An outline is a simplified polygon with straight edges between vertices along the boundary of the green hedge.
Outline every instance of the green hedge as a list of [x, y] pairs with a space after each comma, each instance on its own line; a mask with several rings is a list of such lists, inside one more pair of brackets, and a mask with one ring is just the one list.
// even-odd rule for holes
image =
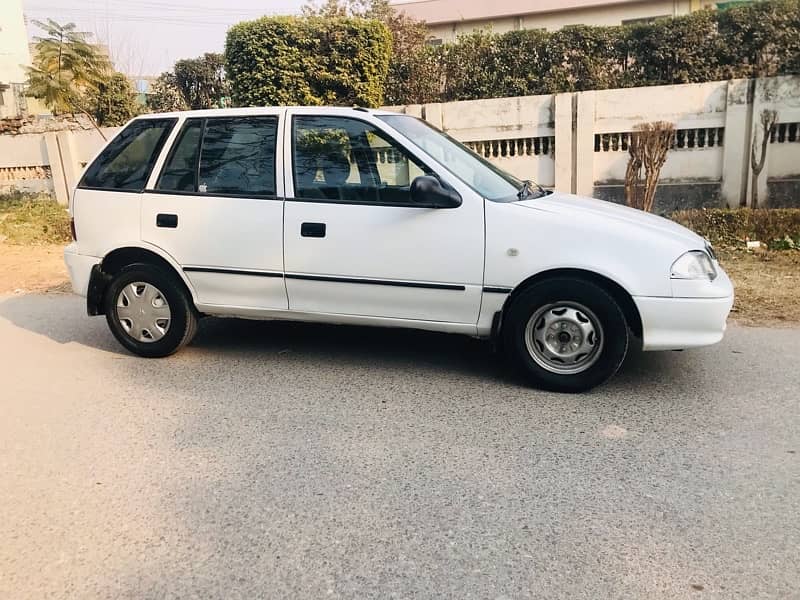
[[304, 105], [357, 105], [375, 107], [383, 104], [383, 92], [391, 51], [391, 35], [386, 27], [378, 21], [354, 18], [284, 17], [266, 17], [240, 23], [231, 28], [227, 35], [225, 52], [226, 72], [231, 88], [233, 103], [238, 106], [277, 105], [299, 104]]
[[681, 17], [659, 19], [652, 23], [610, 27], [568, 26], [558, 31], [522, 30], [501, 34], [478, 32], [460, 37], [457, 42], [421, 50], [409, 63], [408, 84], [386, 92], [391, 104], [400, 104], [545, 94], [586, 90], [688, 83], [800, 73], [800, 0], [772, 0], [719, 11], [705, 10]]
[[721, 247], [743, 247], [747, 239], [764, 242], [772, 249], [789, 249], [800, 248], [800, 209], [704, 209], [680, 211], [673, 214], [672, 219], [708, 239], [714, 244]]

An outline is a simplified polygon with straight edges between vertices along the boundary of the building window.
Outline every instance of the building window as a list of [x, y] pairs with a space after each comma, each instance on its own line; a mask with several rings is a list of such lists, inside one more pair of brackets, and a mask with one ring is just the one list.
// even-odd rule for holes
[[622, 26], [628, 25], [645, 24], [649, 24], [654, 22], [659, 19], [670, 18], [670, 15], [658, 15], [660, 16], [644, 17], [636, 18], [632, 19], [622, 20]]

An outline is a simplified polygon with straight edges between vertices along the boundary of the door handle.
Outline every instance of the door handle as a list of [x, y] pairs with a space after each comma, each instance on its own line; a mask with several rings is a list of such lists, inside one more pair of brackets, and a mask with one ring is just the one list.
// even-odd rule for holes
[[178, 222], [178, 216], [175, 214], [157, 214], [156, 219], [156, 226], [162, 228], [177, 228]]
[[301, 236], [305, 237], [322, 238], [326, 236], [326, 223], [315, 223], [305, 222], [301, 224]]

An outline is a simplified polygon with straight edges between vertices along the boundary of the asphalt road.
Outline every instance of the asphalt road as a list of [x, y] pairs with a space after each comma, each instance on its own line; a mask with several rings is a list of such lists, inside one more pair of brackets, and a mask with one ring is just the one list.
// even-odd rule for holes
[[70, 295], [0, 298], [0, 598], [595, 598], [800, 598], [800, 330], [732, 328], [721, 346], [682, 353], [634, 354], [611, 384], [583, 396], [558, 395], [525, 388], [482, 343], [465, 338], [425, 333], [311, 325], [207, 320], [194, 344], [171, 359], [148, 361], [121, 352], [101, 318], [85, 318], [82, 301]]

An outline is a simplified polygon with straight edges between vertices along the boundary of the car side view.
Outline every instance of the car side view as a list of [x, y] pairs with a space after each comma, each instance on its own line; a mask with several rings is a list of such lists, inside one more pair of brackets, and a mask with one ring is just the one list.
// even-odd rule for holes
[[131, 120], [88, 166], [72, 197], [73, 240], [64, 253], [75, 293], [85, 296], [89, 315], [104, 315], [114, 336], [127, 350], [144, 357], [166, 357], [191, 341], [202, 315], [415, 328], [496, 339], [536, 387], [577, 393], [603, 383], [619, 369], [634, 337], [646, 351], [693, 348], [720, 342], [733, 301], [733, 286], [705, 240], [671, 221], [612, 203], [548, 191], [509, 175], [443, 133], [413, 117], [380, 110], [282, 107], [213, 110], [147, 115]]

